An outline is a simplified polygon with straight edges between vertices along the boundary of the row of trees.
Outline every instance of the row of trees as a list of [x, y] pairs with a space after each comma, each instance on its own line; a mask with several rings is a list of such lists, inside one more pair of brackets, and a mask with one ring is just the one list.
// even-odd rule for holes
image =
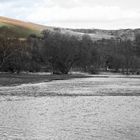
[[140, 64], [140, 42], [139, 44], [140, 36], [138, 35], [137, 34], [135, 41], [125, 40], [120, 40], [122, 39], [116, 40], [112, 39], [108, 40], [102, 40], [95, 43], [98, 47], [97, 48], [99, 51], [101, 61], [101, 67], [103, 67], [110, 68], [111, 70], [124, 72], [128, 74], [130, 72], [134, 73], [135, 72], [139, 72]]
[[62, 34], [58, 32], [54, 32], [44, 31], [43, 34], [43, 46], [42, 51], [44, 52], [40, 54], [43, 54], [43, 58], [45, 62], [50, 64], [54, 73], [60, 72], [61, 73], [67, 74], [72, 67], [87, 71], [91, 65], [92, 67], [96, 62], [97, 58], [95, 57], [99, 56], [97, 54], [97, 50], [96, 50], [90, 37], [86, 35], [82, 37], [82, 40], [79, 40], [77, 37], [69, 35], [70, 34]]
[[120, 71], [124, 72], [129, 73], [130, 71], [135, 72], [139, 71], [140, 65], [140, 35], [137, 35], [135, 41], [116, 39], [110, 39], [106, 40], [104, 39], [94, 42], [92, 40], [88, 35], [85, 35], [81, 38], [83, 39], [67, 34], [60, 33], [60, 31], [56, 31], [52, 32], [47, 30], [42, 32], [42, 37], [38, 37], [35, 35], [31, 35], [26, 39], [23, 40], [16, 36], [13, 36], [13, 33], [10, 33], [10, 30], [6, 29], [1, 29], [0, 32], [4, 32], [0, 36], [0, 71], [7, 71], [19, 73], [21, 71], [29, 71], [33, 72], [40, 71], [43, 69], [46, 71], [51, 71], [55, 74], [66, 74], [72, 69], [77, 69], [83, 71], [94, 73], [100, 70], [108, 70], [108, 69], [116, 71]]

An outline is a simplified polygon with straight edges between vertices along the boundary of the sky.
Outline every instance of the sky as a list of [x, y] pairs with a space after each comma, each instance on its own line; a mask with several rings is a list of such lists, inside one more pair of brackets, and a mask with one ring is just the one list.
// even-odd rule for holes
[[0, 16], [4, 16], [12, 18], [14, 18], [26, 21], [33, 22], [50, 26], [62, 27], [73, 28], [90, 28], [111, 29], [133, 28], [140, 28], [140, 0], [0, 0]]

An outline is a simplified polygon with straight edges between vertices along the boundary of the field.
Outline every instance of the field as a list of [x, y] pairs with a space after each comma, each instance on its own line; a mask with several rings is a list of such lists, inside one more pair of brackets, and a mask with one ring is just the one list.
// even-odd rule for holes
[[1, 95], [30, 96], [139, 96], [140, 94], [140, 76], [127, 75], [113, 75], [109, 74], [109, 75], [105, 74], [99, 75], [78, 74], [60, 75], [52, 75], [47, 73], [41, 74], [19, 74], [21, 75], [13, 74], [6, 74], [6, 73], [0, 75], [0, 93]]
[[0, 73], [0, 86], [12, 86], [24, 84], [28, 84], [31, 83], [29, 84], [33, 83], [32, 84], [36, 83], [47, 82], [55, 80], [65, 80], [75, 78], [82, 78], [91, 77], [90, 75], [86, 74], [87, 75], [80, 73], [65, 75], [53, 75], [50, 73], [24, 73], [16, 74], [4, 73]]
[[105, 74], [97, 75], [74, 74], [68, 75], [50, 75], [45, 73], [43, 74], [22, 74], [18, 75], [6, 74], [0, 74], [0, 79], [0, 139], [16, 140], [14, 139], [23, 140], [46, 140], [50, 139], [59, 140], [94, 140], [139, 140], [140, 134], [140, 86], [140, 76]]

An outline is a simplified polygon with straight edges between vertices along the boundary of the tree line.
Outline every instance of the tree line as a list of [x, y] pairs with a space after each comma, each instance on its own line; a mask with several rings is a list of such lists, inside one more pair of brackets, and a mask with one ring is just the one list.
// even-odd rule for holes
[[20, 73], [22, 71], [36, 72], [43, 71], [49, 71], [55, 74], [67, 74], [71, 70], [77, 70], [86, 72], [95, 73], [102, 70], [104, 71], [109, 70], [116, 72], [120, 72], [128, 74], [130, 72], [139, 74], [140, 68], [140, 34], [136, 35], [136, 37], [134, 41], [118, 39], [105, 39], [94, 41], [87, 35], [83, 35], [81, 39], [75, 36], [68, 34], [61, 33], [60, 31], [53, 31], [45, 30], [42, 32], [42, 36], [38, 37], [38, 36], [31, 34], [27, 39], [22, 39], [10, 32], [10, 30], [6, 28], [0, 28], [0, 71], [16, 73]]

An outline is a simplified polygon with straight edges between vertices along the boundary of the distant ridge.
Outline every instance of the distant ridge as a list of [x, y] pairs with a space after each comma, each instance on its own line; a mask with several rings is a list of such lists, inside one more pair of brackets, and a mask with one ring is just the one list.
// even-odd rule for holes
[[41, 30], [49, 28], [49, 27], [42, 25], [37, 24], [29, 22], [21, 21], [22, 20], [13, 19], [5, 17], [0, 16], [0, 23], [2, 23], [14, 25], [19, 26], [26, 28], [28, 28], [34, 30]]
[[119, 38], [124, 40], [125, 39], [134, 40], [136, 35], [136, 34], [140, 34], [140, 29], [127, 29], [111, 30], [93, 29], [77, 29], [63, 28], [53, 27], [37, 24], [31, 22], [27, 22], [15, 19], [4, 17], [0, 16], [0, 27], [5, 26], [16, 32], [22, 37], [26, 37], [31, 34], [35, 34], [39, 35], [40, 34], [42, 30], [48, 29], [53, 31], [54, 30], [59, 30], [60, 32], [65, 34], [65, 33], [80, 37], [84, 35], [85, 34], [87, 34], [94, 40], [108, 39], [112, 38], [116, 39]]

